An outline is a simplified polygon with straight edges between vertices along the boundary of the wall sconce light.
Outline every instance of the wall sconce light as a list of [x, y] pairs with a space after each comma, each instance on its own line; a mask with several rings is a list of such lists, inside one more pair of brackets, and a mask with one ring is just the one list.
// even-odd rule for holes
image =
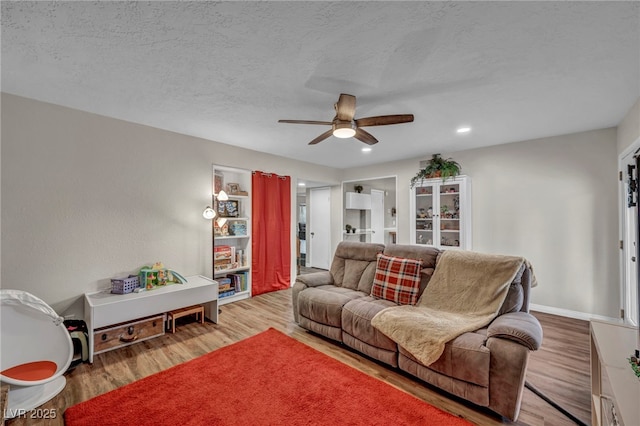
[[227, 194], [224, 190], [220, 190], [216, 198], [220, 201], [227, 201], [229, 198]]
[[208, 220], [215, 218], [216, 214], [215, 210], [209, 206], [207, 206], [202, 213], [204, 218]]

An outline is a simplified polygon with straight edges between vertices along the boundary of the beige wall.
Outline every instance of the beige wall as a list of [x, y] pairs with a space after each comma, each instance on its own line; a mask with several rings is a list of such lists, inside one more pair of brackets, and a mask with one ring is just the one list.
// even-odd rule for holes
[[[211, 274], [211, 224], [201, 218], [202, 208], [211, 201], [211, 164], [264, 170], [303, 179], [336, 183], [332, 190], [332, 246], [341, 240], [342, 196], [339, 181], [394, 175], [398, 177], [398, 243], [409, 242], [409, 180], [418, 170], [420, 158], [343, 171], [282, 158], [9, 95], [2, 94], [2, 287], [32, 291], [60, 310], [77, 301], [84, 292], [107, 286], [110, 277], [134, 271], [142, 265], [159, 260], [186, 274]], [[533, 294], [534, 304], [613, 317], [617, 314], [619, 295], [617, 247], [617, 185], [615, 179], [617, 146], [615, 129], [607, 129], [447, 154], [458, 160], [472, 180], [474, 250], [525, 255], [533, 264], [540, 284]]]
[[340, 192], [341, 171], [156, 129], [2, 93], [2, 205], [2, 287], [22, 289], [36, 294], [61, 312], [71, 305], [77, 307], [83, 293], [109, 286], [109, 278], [137, 271], [142, 266], [159, 260], [185, 275], [211, 274], [211, 222], [202, 219], [202, 209], [211, 202], [212, 164], [267, 171], [308, 180], [332, 182]]
[[639, 97], [635, 104], [633, 105], [617, 128], [617, 149], [619, 155], [624, 151], [634, 142], [640, 138], [640, 99]]
[[[533, 264], [539, 283], [532, 296], [533, 304], [583, 313], [615, 317], [619, 308], [619, 292], [616, 157], [616, 129], [599, 130], [508, 144], [447, 154], [462, 164], [463, 173], [472, 177], [473, 250], [485, 252], [523, 255]], [[350, 180], [370, 176], [383, 176], [394, 171], [398, 173], [399, 206], [409, 206], [409, 180], [419, 169], [419, 159], [385, 164], [345, 172], [345, 179]], [[409, 243], [409, 212], [398, 207], [399, 243]]]

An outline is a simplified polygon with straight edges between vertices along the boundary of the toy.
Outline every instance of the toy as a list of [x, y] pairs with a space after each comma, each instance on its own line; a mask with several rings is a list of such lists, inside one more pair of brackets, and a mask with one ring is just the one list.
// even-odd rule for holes
[[142, 289], [151, 290], [157, 287], [173, 283], [183, 284], [187, 282], [186, 278], [174, 271], [166, 268], [162, 262], [156, 262], [151, 267], [147, 266], [141, 268], [139, 272], [140, 280], [140, 288]]

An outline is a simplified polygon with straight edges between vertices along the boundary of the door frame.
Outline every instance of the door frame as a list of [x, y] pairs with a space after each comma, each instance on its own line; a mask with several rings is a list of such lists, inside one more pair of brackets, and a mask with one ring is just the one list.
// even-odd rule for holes
[[[631, 300], [631, 287], [632, 283], [629, 279], [629, 274], [636, 274], [635, 280], [640, 279], [637, 265], [628, 265], [631, 254], [630, 250], [631, 246], [630, 242], [627, 238], [627, 217], [628, 213], [627, 200], [627, 196], [628, 186], [626, 182], [627, 168], [627, 164], [636, 163], [633, 159], [635, 153], [640, 154], [640, 137], [627, 148], [618, 156], [618, 169], [621, 174], [619, 181], [619, 236], [622, 247], [620, 247], [620, 298], [619, 303], [624, 312], [621, 319], [626, 323], [638, 326], [638, 319], [632, 317], [629, 307], [634, 307], [638, 310], [638, 300]], [[637, 212], [633, 220], [637, 220]], [[637, 250], [634, 255], [638, 257]], [[636, 176], [638, 176], [638, 170], [636, 170]], [[636, 227], [640, 226], [636, 221]], [[640, 208], [640, 203], [636, 208]], [[636, 263], [640, 262], [637, 258]]]

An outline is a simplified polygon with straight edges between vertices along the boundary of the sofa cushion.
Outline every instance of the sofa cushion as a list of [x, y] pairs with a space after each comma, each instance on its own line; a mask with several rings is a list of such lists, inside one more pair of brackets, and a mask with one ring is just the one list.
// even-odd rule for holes
[[380, 299], [385, 299], [400, 305], [415, 305], [418, 299], [418, 294], [421, 278], [422, 260], [411, 259], [388, 256], [380, 254], [377, 257], [377, 264], [376, 271], [371, 292], [371, 296]]
[[369, 345], [379, 348], [397, 352], [398, 348], [396, 343], [371, 325], [371, 319], [380, 311], [389, 307], [398, 306], [392, 301], [375, 299], [374, 297], [369, 296], [350, 301], [344, 305], [342, 312], [342, 327], [344, 332]]
[[299, 315], [309, 319], [315, 322], [335, 327], [341, 327], [342, 308], [348, 302], [355, 299], [368, 296], [364, 293], [345, 288], [328, 285], [304, 289], [298, 296], [298, 307]]
[[372, 282], [375, 271], [375, 262], [349, 259], [344, 259], [344, 273], [342, 283], [342, 287], [348, 288], [354, 290], [359, 290], [364, 285], [363, 282]]
[[362, 291], [368, 294], [375, 273], [376, 255], [384, 250], [384, 245], [380, 244], [344, 241], [338, 244], [332, 263], [330, 267], [330, 271], [336, 286]]
[[[485, 346], [486, 336], [486, 327], [475, 332], [470, 332], [464, 333], [446, 344], [445, 349], [443, 353], [438, 360], [428, 366], [428, 368], [450, 377], [485, 387], [489, 387], [490, 361], [490, 350]], [[399, 352], [415, 362], [419, 363], [419, 361], [403, 348], [399, 347]]]

